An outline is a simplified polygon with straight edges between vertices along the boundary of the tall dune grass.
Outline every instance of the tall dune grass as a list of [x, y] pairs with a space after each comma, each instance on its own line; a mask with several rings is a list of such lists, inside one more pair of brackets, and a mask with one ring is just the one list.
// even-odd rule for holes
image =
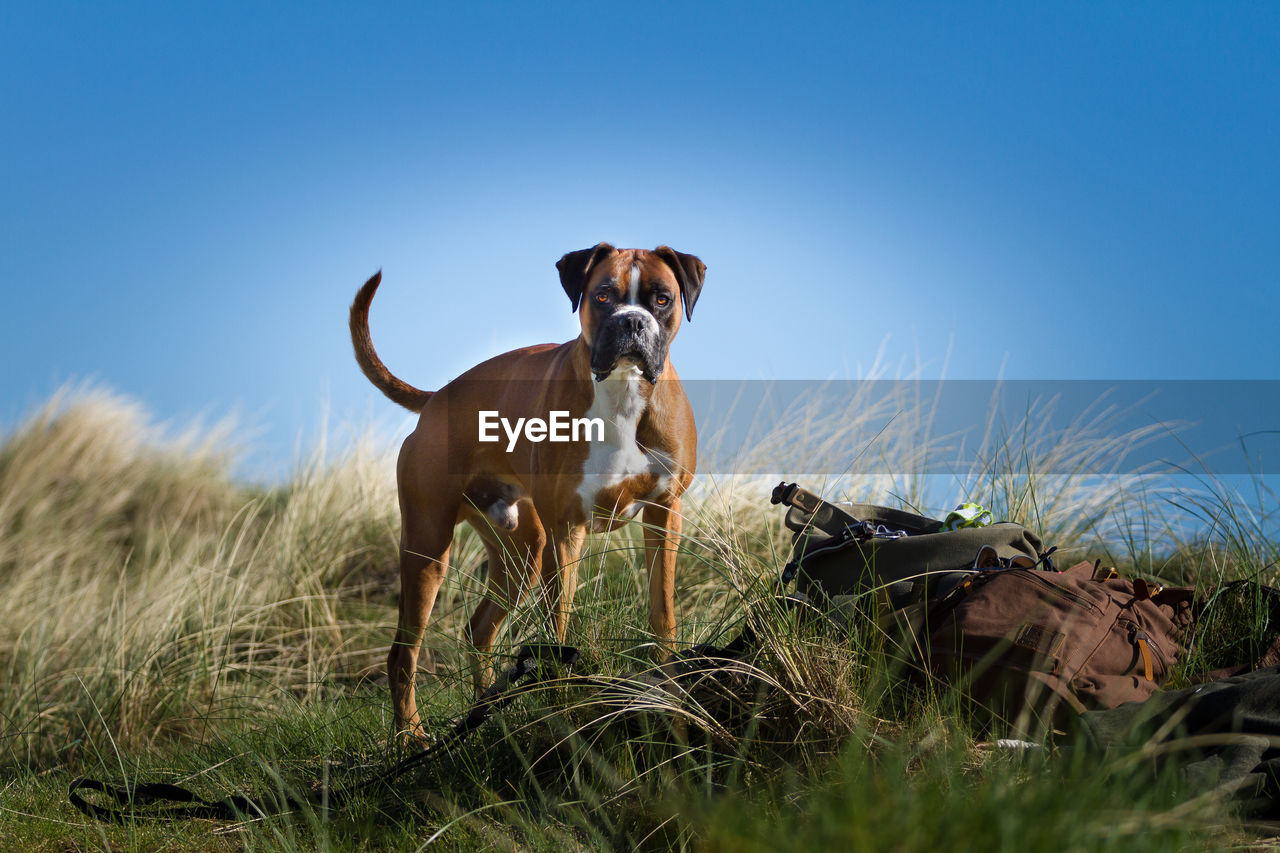
[[[387, 743], [389, 706], [382, 669], [395, 618], [397, 520], [393, 449], [365, 440], [332, 457], [319, 449], [279, 487], [246, 486], [233, 478], [227, 425], [175, 434], [151, 423], [135, 403], [102, 391], [59, 395], [0, 445], [0, 768], [19, 775], [117, 764], [180, 766], [192, 774], [230, 749], [259, 755], [234, 772], [298, 784], [332, 762], [365, 763]], [[425, 821], [463, 847], [604, 846], [642, 841], [657, 847], [707, 842], [733, 849], [761, 817], [812, 797], [825, 773], [849, 773], [821, 808], [845, 809], [856, 796], [901, 808], [904, 798], [858, 756], [883, 756], [892, 772], [907, 776], [933, 760], [960, 773], [976, 772], [986, 762], [933, 696], [891, 694], [874, 645], [835, 637], [774, 604], [777, 575], [790, 541], [778, 510], [767, 504], [768, 477], [728, 472], [700, 478], [687, 498], [677, 581], [681, 644], [728, 640], [748, 617], [762, 636], [762, 653], [681, 693], [618, 675], [650, 669], [640, 535], [635, 525], [587, 542], [570, 636], [605, 689], [582, 692], [554, 682], [509, 713], [479, 744], [433, 777], [444, 799], [406, 795], [391, 814], [372, 804], [342, 830], [396, 848]], [[1125, 475], [1104, 466], [1147, 433], [1108, 434], [1105, 412], [1087, 413], [1067, 432], [1049, 433], [1031, 410], [1022, 424], [992, 426], [971, 461], [940, 480], [929, 462], [948, 450], [947, 437], [930, 435], [928, 401], [897, 399], [889, 429], [882, 412], [855, 398], [841, 411], [802, 406], [759, 430], [751, 446], [783, 474], [809, 469], [806, 453], [845, 453], [850, 468], [801, 483], [830, 496], [946, 512], [936, 501], [980, 500], [1002, 517], [1025, 522], [1072, 555], [1096, 557], [1178, 581], [1245, 577], [1274, 582], [1277, 553], [1264, 521], [1211, 481], [1189, 494], [1155, 471]], [[478, 541], [461, 531], [426, 643], [437, 670], [419, 689], [427, 724], [442, 726], [468, 699], [460, 648], [461, 627], [483, 592]], [[314, 814], [299, 824], [272, 824], [252, 844], [270, 849], [347, 846]], [[508, 621], [497, 651], [500, 656], [546, 627], [535, 595], [529, 595]], [[1165, 510], [1198, 510], [1207, 525], [1187, 535]], [[764, 804], [733, 796], [747, 780], [772, 793]], [[982, 801], [990, 813], [1010, 788], [994, 781]], [[1024, 798], [1040, 809], [1048, 792], [1039, 788]], [[961, 802], [950, 796], [936, 802], [950, 815]], [[610, 722], [629, 721], [622, 744]], [[330, 751], [314, 759], [317, 731]], [[744, 471], [763, 471], [759, 460], [744, 460]], [[1149, 824], [1140, 811], [1129, 836]]]
[[97, 392], [53, 401], [24, 424], [0, 449], [0, 700], [0, 739], [6, 760], [37, 760], [108, 732], [124, 748], [196, 733], [236, 715], [242, 718], [290, 699], [315, 698], [333, 675], [366, 670], [372, 665], [370, 626], [343, 607], [343, 595], [372, 574], [384, 578], [395, 551], [394, 487], [388, 453], [360, 446], [332, 465], [305, 462], [287, 486], [269, 491], [236, 484], [223, 448], [224, 429], [170, 436], [149, 422], [137, 406], [116, 396]]

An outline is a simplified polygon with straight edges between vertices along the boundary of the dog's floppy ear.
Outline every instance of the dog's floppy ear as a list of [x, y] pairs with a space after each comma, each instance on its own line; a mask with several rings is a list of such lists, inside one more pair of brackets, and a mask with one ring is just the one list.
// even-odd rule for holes
[[686, 319], [691, 319], [692, 312], [704, 282], [706, 266], [700, 259], [695, 256], [678, 252], [666, 245], [655, 248], [654, 253], [661, 258], [671, 267], [679, 283]]
[[602, 242], [591, 248], [576, 251], [565, 254], [556, 264], [563, 287], [571, 302], [573, 313], [578, 310], [582, 294], [593, 266], [602, 258], [615, 251], [614, 247], [608, 243]]

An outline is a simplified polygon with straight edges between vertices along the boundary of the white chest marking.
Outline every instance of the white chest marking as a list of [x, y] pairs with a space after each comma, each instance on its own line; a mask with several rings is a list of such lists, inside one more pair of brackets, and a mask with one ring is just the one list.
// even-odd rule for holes
[[[647, 453], [638, 446], [636, 438], [638, 423], [647, 403], [641, 392], [641, 383], [645, 382], [638, 366], [623, 363], [602, 381], [594, 383], [595, 398], [585, 417], [602, 419], [604, 423], [604, 440], [592, 442], [583, 470], [583, 479], [577, 491], [585, 514], [591, 519], [599, 492], [632, 477], [653, 472], [669, 482], [669, 478], [660, 476], [669, 470], [671, 461], [661, 452]], [[633, 503], [629, 508], [616, 508], [631, 517], [639, 508], [639, 503]], [[608, 513], [613, 507], [601, 507], [599, 511]]]

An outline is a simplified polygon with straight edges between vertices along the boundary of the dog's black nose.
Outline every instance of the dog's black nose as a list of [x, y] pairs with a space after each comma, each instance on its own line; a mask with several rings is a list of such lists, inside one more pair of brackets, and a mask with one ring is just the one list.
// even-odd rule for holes
[[641, 315], [637, 313], [627, 313], [620, 318], [621, 325], [623, 330], [632, 333], [639, 333], [643, 326], [643, 319]]

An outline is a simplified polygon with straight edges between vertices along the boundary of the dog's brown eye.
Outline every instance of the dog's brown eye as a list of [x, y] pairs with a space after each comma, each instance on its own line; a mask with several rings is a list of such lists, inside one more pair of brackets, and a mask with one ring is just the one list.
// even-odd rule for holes
[[598, 303], [603, 304], [607, 303], [609, 300], [609, 295], [607, 291], [601, 290], [596, 293], [594, 298]]
[[670, 297], [665, 294], [657, 294], [654, 300], [656, 305], [660, 307], [664, 307], [671, 302]]

